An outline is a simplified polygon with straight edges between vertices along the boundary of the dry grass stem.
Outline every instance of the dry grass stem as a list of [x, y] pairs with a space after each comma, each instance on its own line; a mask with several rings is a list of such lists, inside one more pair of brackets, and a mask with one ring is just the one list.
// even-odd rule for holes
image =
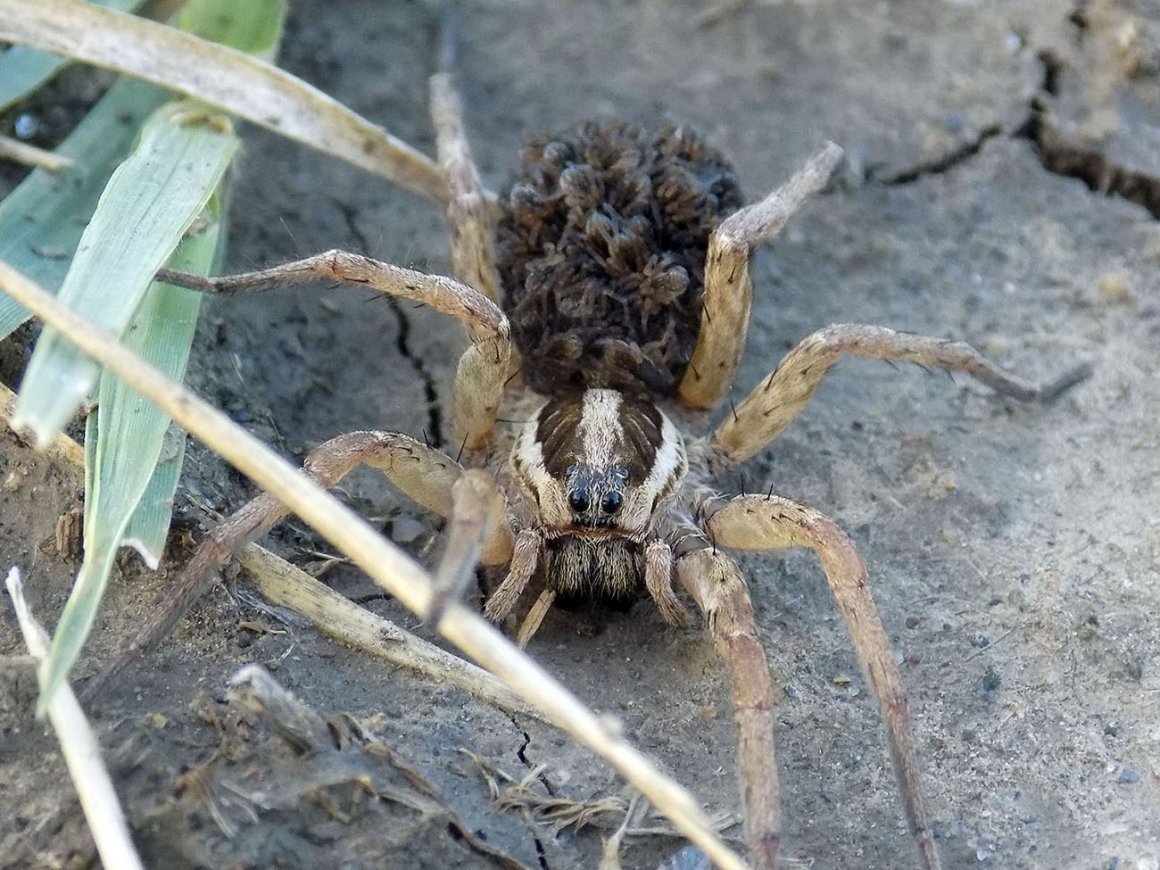
[[132, 75], [214, 105], [237, 116], [371, 172], [442, 204], [447, 200], [446, 186], [434, 161], [310, 85], [268, 63], [238, 51], [206, 41], [161, 24], [75, 0], [0, 0], [0, 40], [15, 42]]
[[505, 711], [544, 719], [542, 714], [485, 671], [403, 629], [353, 602], [291, 564], [257, 545], [250, 544], [239, 555], [239, 563], [251, 576], [257, 589], [266, 600], [290, 609], [306, 618], [325, 634], [383, 661], [415, 671], [434, 681], [447, 683]]
[[[322, 489], [221, 412], [149, 366], [110, 337], [64, 308], [49, 294], [5, 264], [0, 264], [0, 288], [22, 305], [69, 337], [78, 347], [159, 406], [180, 425], [286, 505], [345, 554], [386, 591], [422, 618], [427, 618], [434, 595], [431, 579], [422, 567], [377, 532], [356, 513]], [[440, 624], [440, 633], [545, 713], [554, 724], [600, 756], [645, 794], [684, 834], [723, 868], [743, 868], [745, 862], [712, 831], [710, 821], [693, 796], [619, 735], [617, 729], [591, 711], [567, 689], [472, 610], [451, 601]], [[51, 442], [51, 433], [41, 433], [42, 441]], [[0, 0], [0, 11], [12, 1]]]
[[0, 160], [9, 160], [33, 168], [40, 168], [50, 172], [57, 172], [72, 165], [72, 161], [68, 158], [6, 136], [0, 135]]
[[[120, 803], [100, 754], [99, 744], [70, 686], [66, 683], [48, 703], [47, 715], [58, 737], [63, 755], [99, 854], [105, 866], [133, 870], [139, 870], [142, 865], [133, 845]], [[12, 568], [7, 577], [6, 584], [26, 646], [33, 657], [41, 661], [48, 653], [50, 638], [32, 615], [23, 594], [23, 585], [18, 568]]]

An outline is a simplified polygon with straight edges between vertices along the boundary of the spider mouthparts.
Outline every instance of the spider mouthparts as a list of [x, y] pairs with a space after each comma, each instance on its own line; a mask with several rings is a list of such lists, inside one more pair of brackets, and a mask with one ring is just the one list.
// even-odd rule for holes
[[553, 526], [545, 528], [545, 538], [554, 539], [573, 537], [594, 540], [608, 540], [620, 538], [639, 539], [640, 535], [637, 532], [616, 527], [610, 519], [597, 517], [592, 519], [581, 518], [571, 524], [559, 526]]

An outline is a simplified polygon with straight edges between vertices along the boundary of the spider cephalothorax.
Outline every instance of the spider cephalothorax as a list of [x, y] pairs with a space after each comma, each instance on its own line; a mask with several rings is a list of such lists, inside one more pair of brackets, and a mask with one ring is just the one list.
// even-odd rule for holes
[[611, 598], [626, 598], [639, 590], [645, 575], [645, 541], [656, 537], [655, 524], [686, 475], [687, 462], [683, 439], [671, 420], [651, 402], [608, 389], [596, 388], [550, 400], [523, 426], [512, 449], [511, 464], [517, 480], [537, 507], [544, 540], [542, 574], [546, 587], [569, 597], [583, 591]]
[[609, 389], [589, 389], [582, 393], [558, 398], [546, 403], [520, 433], [512, 452], [512, 467], [535, 499], [548, 537], [568, 535], [621, 536], [640, 540], [651, 527], [653, 516], [680, 484], [688, 466], [682, 437], [670, 420], [653, 404]]
[[[167, 280], [214, 292], [240, 292], [324, 278], [421, 302], [463, 321], [472, 339], [456, 370], [451, 419], [465, 464], [400, 432], [357, 432], [337, 437], [311, 453], [306, 470], [329, 486], [359, 463], [373, 465], [419, 504], [448, 518], [447, 547], [438, 574], [447, 598], [473, 575], [475, 563], [507, 568], [484, 613], [496, 622], [520, 617], [519, 642], [527, 643], [559, 594], [631, 595], [643, 588], [669, 623], [684, 619], [678, 588], [696, 603], [730, 667], [750, 856], [759, 867], [775, 863], [780, 836], [779, 792], [773, 740], [774, 693], [743, 575], [727, 551], [807, 547], [816, 553], [882, 712], [912, 834], [927, 868], [939, 865], [920, 788], [901, 678], [856, 548], [834, 522], [810, 507], [771, 494], [720, 497], [708, 478], [761, 452], [807, 405], [827, 370], [845, 353], [964, 371], [993, 388], [1021, 400], [1049, 400], [1087, 374], [1083, 365], [1042, 387], [1008, 374], [967, 345], [864, 325], [827, 326], [802, 340], [708, 435], [683, 435], [675, 424], [685, 412], [715, 409], [731, 389], [744, 344], [752, 295], [749, 262], [753, 246], [774, 236], [808, 197], [822, 188], [842, 154], [831, 143], [780, 189], [743, 210], [729, 164], [687, 131], [666, 129], [654, 134], [624, 124], [583, 125], [570, 135], [536, 139], [498, 217], [501, 258], [495, 259], [497, 213], [479, 184], [448, 75], [432, 78], [432, 110], [449, 201], [454, 281], [335, 251], [257, 273], [211, 280], [167, 273]], [[224, 556], [285, 514], [268, 498], [246, 507], [217, 531], [180, 582], [190, 591]], [[501, 408], [533, 409], [514, 436], [499, 425]], [[169, 608], [145, 632], [139, 648], [165, 631], [180, 610]], [[519, 604], [539, 583], [540, 593], [524, 616]]]

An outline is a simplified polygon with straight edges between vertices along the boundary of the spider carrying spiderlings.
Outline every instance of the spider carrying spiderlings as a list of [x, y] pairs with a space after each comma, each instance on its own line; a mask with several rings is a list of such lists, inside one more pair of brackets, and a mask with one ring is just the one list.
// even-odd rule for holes
[[[688, 129], [667, 127], [654, 132], [623, 123], [587, 123], [565, 133], [533, 140], [524, 151], [523, 168], [497, 206], [482, 192], [449, 76], [433, 76], [431, 99], [441, 168], [449, 189], [453, 279], [411, 271], [338, 250], [245, 275], [214, 279], [166, 273], [166, 280], [217, 294], [253, 292], [322, 279], [415, 300], [463, 321], [472, 341], [457, 365], [451, 421], [460, 452], [456, 459], [403, 433], [356, 432], [338, 436], [315, 450], [305, 463], [309, 473], [328, 486], [361, 463], [377, 468], [418, 504], [448, 519], [446, 549], [436, 574], [443, 603], [460, 594], [479, 565], [507, 569], [484, 608], [494, 622], [513, 621], [519, 643], [527, 645], [557, 599], [649, 597], [667, 622], [680, 625], [688, 616], [679, 589], [695, 603], [730, 669], [747, 837], [753, 862], [765, 868], [776, 864], [781, 825], [773, 730], [774, 693], [744, 577], [727, 551], [805, 547], [816, 552], [883, 715], [910, 830], [926, 868], [940, 864], [923, 802], [899, 670], [870, 593], [865, 567], [849, 539], [831, 520], [810, 507], [773, 495], [719, 496], [713, 478], [762, 451], [805, 408], [825, 373], [844, 353], [964, 371], [998, 391], [1025, 401], [1048, 401], [1087, 374], [1082, 366], [1041, 387], [1006, 373], [965, 344], [859, 325], [832, 325], [805, 338], [706, 436], [691, 432], [690, 423], [719, 405], [732, 386], [744, 345], [753, 289], [748, 266], [753, 246], [774, 236], [808, 197], [823, 188], [841, 157], [841, 148], [827, 144], [783, 187], [745, 208], [732, 169], [721, 155]], [[272, 498], [260, 497], [217, 529], [186, 571], [180, 607], [169, 607], [134, 645], [142, 649], [163, 635], [229, 551], [263, 533], [286, 514]], [[513, 431], [496, 423], [501, 419], [525, 420]]]

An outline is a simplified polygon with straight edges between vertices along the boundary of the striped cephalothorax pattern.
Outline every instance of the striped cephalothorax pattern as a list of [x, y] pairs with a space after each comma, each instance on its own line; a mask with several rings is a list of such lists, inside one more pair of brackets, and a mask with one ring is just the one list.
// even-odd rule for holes
[[[479, 184], [448, 75], [432, 78], [432, 107], [452, 229], [453, 281], [337, 251], [256, 273], [209, 280], [167, 272], [165, 280], [212, 292], [243, 292], [324, 279], [423, 303], [463, 321], [472, 340], [456, 370], [451, 418], [464, 463], [398, 432], [359, 432], [337, 437], [312, 453], [305, 470], [328, 486], [360, 463], [375, 466], [417, 503], [448, 518], [448, 540], [428, 621], [438, 625], [441, 608], [465, 588], [478, 564], [508, 567], [484, 608], [495, 622], [519, 616], [518, 641], [526, 645], [559, 595], [649, 596], [667, 622], [678, 623], [686, 614], [675, 588], [696, 602], [731, 671], [750, 856], [758, 867], [773, 866], [780, 838], [779, 792], [773, 742], [774, 693], [744, 578], [726, 551], [806, 547], [816, 552], [883, 714], [910, 827], [926, 868], [939, 865], [921, 794], [901, 679], [856, 549], [836, 525], [816, 510], [773, 495], [720, 498], [707, 483], [715, 474], [757, 454], [786, 428], [809, 401], [827, 370], [845, 353], [964, 371], [995, 389], [1021, 400], [1049, 400], [1087, 374], [1082, 366], [1041, 387], [1004, 372], [968, 345], [859, 325], [829, 326], [804, 339], [708, 436], [684, 436], [674, 422], [717, 407], [731, 388], [745, 341], [752, 291], [748, 262], [752, 246], [775, 235], [805, 200], [824, 186], [842, 151], [829, 144], [784, 186], [743, 209], [731, 169], [721, 155], [687, 130], [667, 127], [654, 135], [624, 124], [586, 124], [566, 134], [538, 138], [527, 150], [524, 172], [500, 199], [498, 214]], [[221, 560], [285, 515], [275, 499], [264, 495], [223, 524], [190, 564], [176, 593], [115, 668], [167, 631]], [[502, 409], [535, 408], [513, 437], [500, 427]]]
[[[668, 417], [653, 403], [612, 390], [596, 388], [552, 399], [543, 405], [517, 436], [511, 455], [512, 468], [519, 483], [538, 511], [539, 528], [544, 542], [540, 572], [546, 592], [571, 597], [582, 595], [624, 600], [638, 592], [648, 571], [648, 541], [658, 539], [657, 526], [686, 476], [688, 465], [682, 436]], [[672, 609], [671, 582], [667, 577], [659, 604], [665, 615], [679, 621], [683, 611]]]
[[673, 422], [652, 403], [608, 389], [591, 389], [548, 401], [521, 430], [512, 452], [512, 466], [519, 480], [537, 504], [545, 536], [624, 537], [640, 542], [651, 531], [657, 511], [675, 494], [688, 468], [683, 439]]

